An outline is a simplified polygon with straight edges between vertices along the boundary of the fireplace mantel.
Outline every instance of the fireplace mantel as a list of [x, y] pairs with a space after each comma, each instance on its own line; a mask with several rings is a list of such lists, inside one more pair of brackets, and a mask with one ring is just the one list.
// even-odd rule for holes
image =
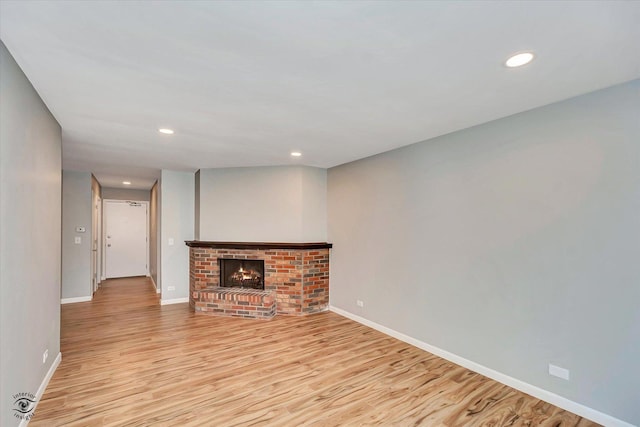
[[186, 245], [193, 248], [235, 249], [248, 249], [259, 250], [282, 249], [304, 250], [319, 249], [327, 249], [332, 248], [332, 244], [325, 242], [301, 243], [271, 242], [233, 242], [211, 241], [202, 241], [194, 240], [192, 241], [185, 241]]

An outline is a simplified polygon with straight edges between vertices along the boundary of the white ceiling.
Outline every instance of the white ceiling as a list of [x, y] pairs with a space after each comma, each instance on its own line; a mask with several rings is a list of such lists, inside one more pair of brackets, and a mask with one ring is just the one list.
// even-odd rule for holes
[[[640, 77], [640, 2], [536, 1], [532, 2], [430, 1], [249, 2], [163, 1], [5, 1], [0, 1], [0, 36], [63, 128], [63, 168], [93, 172], [104, 186], [120, 186], [123, 179], [133, 180], [133, 188], [150, 188], [162, 169], [195, 170], [199, 168], [299, 164], [330, 167]], [[524, 50], [534, 50], [538, 59], [522, 69], [508, 69], [502, 65], [509, 54]], [[159, 127], [172, 127], [177, 133], [171, 137], [157, 133]], [[290, 159], [289, 151], [302, 150], [302, 158]]]

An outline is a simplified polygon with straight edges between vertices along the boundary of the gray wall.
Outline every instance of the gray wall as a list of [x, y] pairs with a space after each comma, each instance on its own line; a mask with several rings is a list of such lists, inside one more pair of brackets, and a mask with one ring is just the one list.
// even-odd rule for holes
[[[62, 299], [84, 297], [91, 297], [93, 292], [91, 279], [92, 217], [92, 181], [90, 172], [69, 171], [65, 170], [62, 175], [62, 290], [61, 295]], [[78, 226], [84, 227], [86, 231], [82, 233], [75, 232]], [[76, 236], [82, 240], [80, 244], [75, 243]]]
[[[184, 241], [193, 240], [194, 232], [194, 217], [195, 187], [194, 174], [190, 172], [181, 172], [162, 170], [161, 175], [160, 191], [161, 227], [160, 245], [162, 278], [161, 283], [162, 301], [179, 299], [188, 297], [189, 287], [189, 251]], [[169, 239], [173, 239], [173, 245], [170, 244]], [[176, 287], [170, 291], [169, 287]]]
[[160, 220], [159, 209], [159, 182], [156, 182], [151, 189], [150, 194], [149, 219], [150, 223], [149, 242], [149, 273], [156, 286], [157, 290], [160, 290], [159, 273], [160, 256], [159, 237], [160, 230], [159, 225]]
[[301, 224], [300, 241], [306, 242], [323, 241], [327, 241], [327, 169], [306, 167], [301, 169], [300, 174], [300, 212]]
[[200, 240], [234, 241], [299, 242], [326, 241], [326, 170], [313, 167], [283, 166], [275, 167], [205, 169], [200, 170], [199, 179], [199, 232]]
[[[36, 393], [60, 351], [61, 202], [61, 128], [4, 46], [0, 41], [0, 158], [0, 400], [0, 426], [18, 426], [19, 420], [13, 417], [13, 395], [22, 392]], [[43, 352], [48, 349], [49, 355], [47, 362], [42, 364]]]
[[102, 187], [102, 195], [103, 199], [116, 200], [143, 201], [150, 201], [150, 190], [139, 190], [122, 188]]
[[195, 180], [195, 195], [194, 206], [195, 210], [194, 215], [194, 240], [200, 240], [200, 210], [201, 212], [200, 205], [200, 170], [196, 171], [194, 178]]
[[[626, 421], [640, 425], [640, 261], [640, 80], [627, 83], [328, 170], [328, 217], [329, 239], [334, 245], [331, 262], [331, 301], [332, 305], [525, 382]], [[549, 362], [571, 370], [569, 382], [548, 375]], [[356, 298], [364, 301], [364, 308], [356, 307]]]

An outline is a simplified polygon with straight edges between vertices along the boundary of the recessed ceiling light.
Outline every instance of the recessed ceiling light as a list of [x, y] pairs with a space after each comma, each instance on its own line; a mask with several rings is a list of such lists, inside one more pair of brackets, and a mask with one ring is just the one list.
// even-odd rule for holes
[[131, 182], [129, 181], [123, 181], [122, 184], [127, 185], [131, 185]]
[[166, 128], [161, 128], [157, 130], [160, 131], [158, 132], [165, 134], [174, 134], [174, 130]]
[[510, 57], [506, 60], [505, 65], [510, 68], [519, 67], [527, 64], [532, 61], [534, 57], [533, 53], [529, 52], [519, 53], [514, 55]]
[[303, 154], [300, 152], [294, 151], [289, 154], [293, 157], [299, 157]]

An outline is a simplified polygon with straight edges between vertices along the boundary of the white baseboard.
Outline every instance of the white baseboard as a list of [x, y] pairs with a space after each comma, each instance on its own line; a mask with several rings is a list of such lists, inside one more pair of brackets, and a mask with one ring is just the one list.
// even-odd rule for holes
[[156, 293], [159, 294], [161, 292], [160, 289], [158, 289], [157, 285], [154, 280], [152, 276], [150, 275], [146, 277], [149, 277], [151, 281], [151, 283]]
[[[37, 409], [37, 405], [42, 397], [50, 380], [61, 362], [62, 355], [59, 351], [51, 366], [40, 385], [35, 395], [35, 399], [36, 403], [34, 409], [32, 413], [36, 413]], [[19, 427], [26, 427], [30, 420], [25, 419], [20, 422]]]
[[636, 427], [631, 424], [604, 413], [578, 403], [541, 388], [509, 376], [482, 365], [421, 341], [352, 313], [330, 305], [330, 310], [338, 314], [421, 349], [506, 385], [595, 422], [608, 427]]
[[187, 297], [183, 297], [185, 298], [167, 299], [161, 299], [160, 302], [161, 305], [166, 305], [182, 303], [187, 303], [189, 302], [189, 298]]
[[62, 298], [61, 300], [61, 304], [65, 304], [83, 302], [87, 302], [92, 300], [92, 296], [86, 296], [84, 297]]

